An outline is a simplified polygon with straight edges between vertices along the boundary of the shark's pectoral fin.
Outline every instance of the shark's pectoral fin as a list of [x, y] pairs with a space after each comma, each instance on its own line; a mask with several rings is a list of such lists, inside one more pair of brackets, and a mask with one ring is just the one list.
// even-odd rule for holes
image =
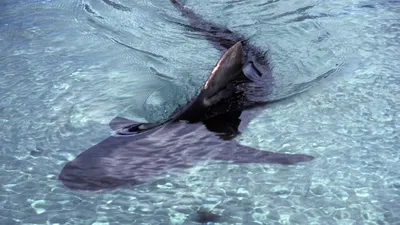
[[131, 125], [137, 124], [141, 124], [142, 123], [138, 122], [121, 117], [119, 117], [117, 116], [109, 122], [109, 127], [113, 130], [117, 130], [124, 127]]
[[310, 161], [314, 159], [314, 157], [309, 155], [301, 154], [288, 154], [271, 152], [267, 151], [259, 150], [249, 147], [238, 145], [237, 147], [231, 148], [227, 148], [222, 150], [216, 155], [212, 158], [215, 160], [229, 161], [235, 163], [270, 163], [283, 164], [287, 165]]

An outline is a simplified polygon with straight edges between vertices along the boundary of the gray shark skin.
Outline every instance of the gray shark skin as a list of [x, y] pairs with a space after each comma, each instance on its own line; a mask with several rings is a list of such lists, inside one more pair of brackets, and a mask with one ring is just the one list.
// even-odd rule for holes
[[139, 123], [123, 118], [117, 117], [110, 122], [110, 126], [116, 133], [83, 152], [74, 159], [66, 164], [58, 177], [66, 187], [75, 190], [97, 191], [115, 188], [120, 186], [141, 184], [153, 178], [164, 174], [171, 170], [189, 168], [199, 161], [216, 160], [221, 162], [240, 163], [273, 163], [289, 165], [312, 160], [312, 156], [300, 154], [291, 154], [275, 153], [256, 149], [238, 144], [233, 138], [240, 133], [239, 126], [250, 119], [252, 110], [244, 111], [242, 106], [228, 106], [240, 102], [245, 92], [243, 84], [254, 83], [245, 79], [242, 70], [243, 49], [242, 45], [239, 41], [231, 47], [218, 61], [198, 95], [184, 106], [177, 109], [167, 120], [156, 123]]

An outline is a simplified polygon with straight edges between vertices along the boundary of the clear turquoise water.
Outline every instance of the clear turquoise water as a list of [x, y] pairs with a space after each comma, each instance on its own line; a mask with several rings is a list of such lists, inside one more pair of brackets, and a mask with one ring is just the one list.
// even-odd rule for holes
[[186, 22], [168, 1], [88, 0], [15, 1], [7, 0], [0, 2], [0, 224], [196, 224], [189, 219], [200, 207], [222, 215], [221, 224], [400, 224], [400, 139], [399, 135], [400, 85], [400, 1], [294, 1], [186, 1], [186, 5], [205, 18], [226, 26], [249, 37], [252, 42], [268, 51], [269, 56], [277, 82], [276, 93], [288, 85], [311, 80], [337, 64], [343, 65], [334, 76], [307, 92], [265, 108], [237, 140], [243, 144], [271, 151], [315, 155], [315, 161], [293, 166], [273, 165], [232, 165], [205, 162], [185, 171], [172, 173], [131, 189], [122, 188], [102, 193], [76, 192], [66, 189], [56, 178], [65, 163], [110, 134], [107, 123], [116, 115], [126, 114], [131, 118], [150, 121], [166, 117], [178, 104], [183, 103], [197, 92], [221, 54], [198, 34], [189, 32], [174, 22]]

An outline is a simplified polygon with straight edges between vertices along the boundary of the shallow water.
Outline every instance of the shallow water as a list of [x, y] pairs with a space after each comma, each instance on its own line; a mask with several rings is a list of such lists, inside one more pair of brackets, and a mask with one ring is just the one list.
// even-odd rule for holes
[[173, 8], [169, 1], [84, 0], [8, 1], [0, 3], [0, 135], [0, 180], [0, 224], [196, 224], [190, 220], [200, 207], [222, 216], [219, 224], [398, 224], [400, 220], [399, 123], [400, 72], [400, 3], [396, 1], [256, 1], [185, 1], [185, 5], [204, 17], [244, 35], [253, 43], [267, 51], [277, 84], [273, 93], [278, 93], [288, 85], [311, 80], [337, 65], [342, 65], [335, 74], [312, 89], [289, 99], [269, 105], [250, 124], [237, 139], [241, 144], [276, 152], [309, 154], [315, 157], [313, 161], [294, 166], [274, 165], [238, 165], [203, 162], [190, 169], [170, 173], [139, 186], [98, 193], [69, 191], [56, 179], [65, 163], [110, 134], [108, 123], [114, 116], [123, 114], [135, 119], [152, 121], [164, 118], [179, 104], [184, 103], [197, 92], [221, 54], [199, 35], [188, 31], [175, 22], [185, 23], [185, 19]]

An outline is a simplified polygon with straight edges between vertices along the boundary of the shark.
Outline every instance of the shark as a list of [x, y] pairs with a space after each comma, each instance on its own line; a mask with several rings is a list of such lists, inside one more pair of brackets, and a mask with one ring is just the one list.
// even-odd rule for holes
[[267, 104], [256, 100], [265, 84], [261, 80], [271, 72], [255, 74], [257, 79], [252, 76], [255, 69], [250, 67], [250, 76], [245, 67], [248, 62], [247, 50], [239, 40], [227, 49], [215, 65], [198, 94], [191, 99], [184, 105], [180, 106], [165, 120], [152, 123], [143, 123], [116, 116], [109, 124], [113, 134], [80, 154], [73, 160], [66, 163], [59, 174], [59, 180], [67, 187], [73, 190], [92, 191], [102, 191], [124, 186], [132, 186], [142, 184], [152, 179], [166, 174], [172, 170], [184, 170], [193, 166], [200, 161], [214, 161], [222, 163], [233, 163], [240, 164], [257, 163], [261, 164], [270, 163], [289, 165], [313, 160], [314, 156], [303, 154], [288, 154], [256, 149], [248, 146], [241, 145], [235, 138], [252, 118], [257, 110], [252, 110]]

